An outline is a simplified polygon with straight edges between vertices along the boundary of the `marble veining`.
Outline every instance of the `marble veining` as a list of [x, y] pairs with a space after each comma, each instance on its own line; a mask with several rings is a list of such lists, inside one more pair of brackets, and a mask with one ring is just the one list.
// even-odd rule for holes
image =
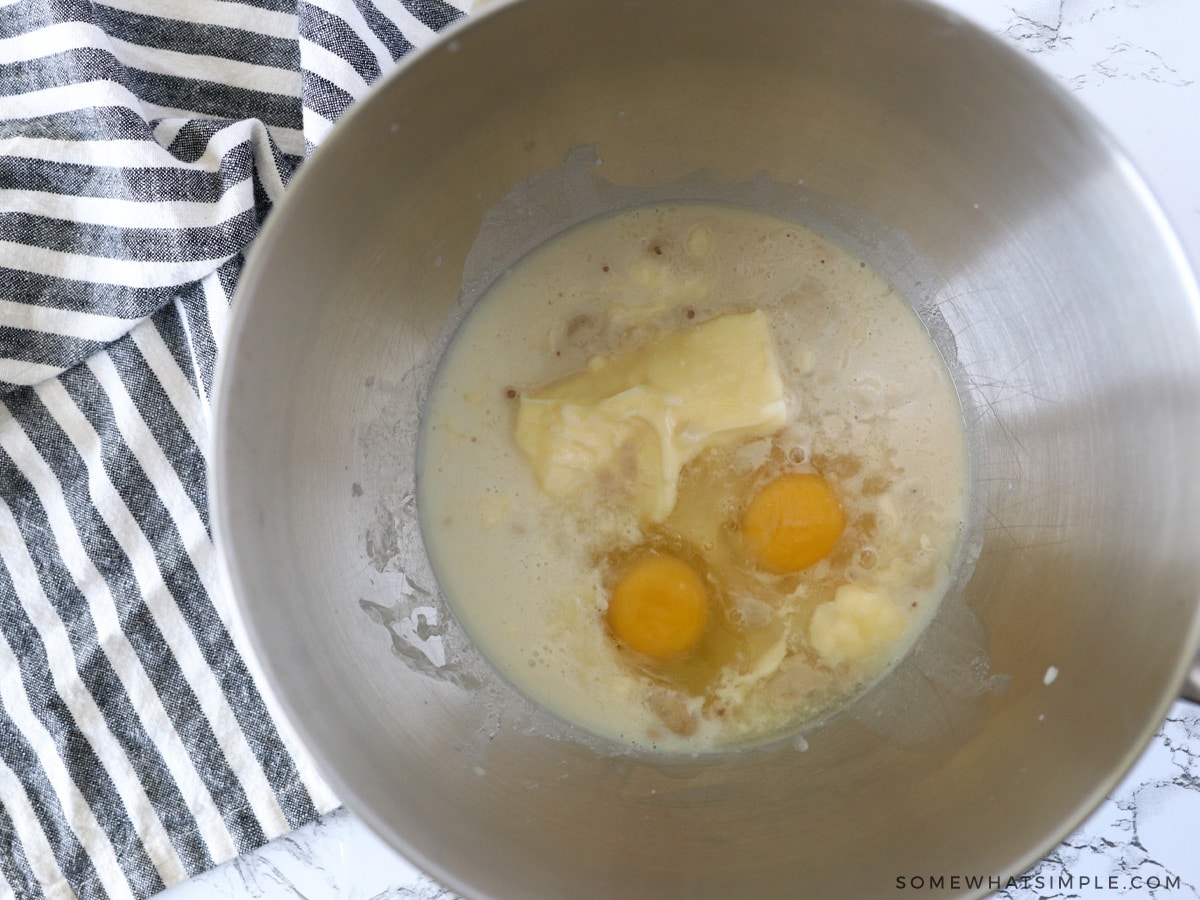
[[1196, 76], [1189, 64], [1194, 52], [1182, 59], [1173, 51], [1161, 52], [1124, 36], [1128, 33], [1124, 20], [1145, 4], [1129, 0], [1098, 7], [1087, 0], [1060, 0], [1056, 2], [1031, 3], [1022, 9], [1009, 7], [1011, 19], [998, 33], [1019, 49], [1035, 56], [1060, 54], [1079, 70], [1072, 72], [1054, 61], [1039, 60], [1044, 64], [1054, 67], [1066, 86], [1074, 91], [1109, 80], [1146, 81], [1163, 86], [1180, 88], [1195, 84]]
[[[1200, 183], [1195, 162], [1200, 156], [1200, 56], [1194, 49], [1200, 34], [1200, 3], [1195, 0], [1026, 0], [945, 0], [944, 5], [976, 22], [1026, 54], [1068, 89], [1111, 131], [1155, 190], [1193, 260], [1200, 260]], [[997, 900], [1062, 900], [1098, 897], [1200, 898], [1200, 856], [1195, 839], [1200, 832], [1200, 705], [1176, 702], [1141, 758], [1105, 801], [1063, 843], [1021, 877], [993, 887]], [[163, 893], [162, 900], [451, 900], [455, 896], [388, 848], [353, 814], [340, 809], [317, 822]], [[893, 893], [940, 894], [929, 889]]]
[[1070, 42], [1070, 37], [1064, 33], [1064, 24], [1066, 20], [1068, 0], [1060, 0], [1056, 3], [1043, 3], [1031, 4], [1023, 12], [1011, 6], [1013, 21], [1004, 30], [1002, 35], [1019, 48], [1029, 53], [1035, 54], [1053, 51], [1060, 42]]
[[1200, 854], [1196, 853], [1194, 838], [1200, 818], [1200, 707], [1181, 701], [1176, 703], [1140, 761], [1086, 822], [1014, 885], [994, 894], [1006, 900], [1053, 900], [1104, 895], [1146, 897], [1200, 897]]

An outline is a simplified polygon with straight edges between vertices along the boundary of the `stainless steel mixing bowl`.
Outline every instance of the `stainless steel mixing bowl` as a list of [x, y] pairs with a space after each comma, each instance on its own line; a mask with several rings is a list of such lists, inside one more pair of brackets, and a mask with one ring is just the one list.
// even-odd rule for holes
[[[843, 897], [891, 894], [899, 877], [961, 874], [1005, 879], [1044, 855], [1107, 793], [1157, 727], [1197, 648], [1200, 508], [1200, 333], [1196, 284], [1162, 215], [1122, 153], [1062, 91], [1013, 52], [948, 12], [909, 0], [531, 0], [491, 11], [408, 61], [350, 113], [302, 170], [260, 237], [241, 284], [220, 379], [214, 479], [215, 527], [238, 603], [266, 675], [341, 798], [403, 853], [463, 895], [503, 897]], [[960, 583], [915, 653], [850, 711], [803, 737], [740, 753], [678, 760], [632, 755], [575, 734], [521, 700], [478, 659], [449, 615], [425, 564], [413, 507], [414, 443], [421, 394], [456, 319], [493, 277], [553, 230], [624, 203], [673, 197], [733, 200], [794, 217], [843, 239], [898, 285], [922, 313], [956, 373], [973, 437], [973, 527]], [[961, 881], [945, 894], [986, 892]]]

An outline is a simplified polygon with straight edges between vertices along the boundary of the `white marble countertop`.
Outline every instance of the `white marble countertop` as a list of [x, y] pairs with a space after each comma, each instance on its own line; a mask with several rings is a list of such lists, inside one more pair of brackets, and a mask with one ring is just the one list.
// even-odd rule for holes
[[[944, 4], [1016, 46], [1062, 82], [1110, 130], [1144, 174], [1177, 229], [1192, 260], [1200, 266], [1200, 56], [1200, 0], [943, 0]], [[1006, 900], [1114, 897], [1200, 898], [1200, 707], [1179, 701], [1135, 767], [1110, 796], [1074, 834], [1018, 882], [995, 895]], [[448, 900], [454, 896], [389, 849], [351, 813], [340, 809], [315, 823], [161, 894], [162, 900], [240, 900], [301, 897], [307, 900]]]

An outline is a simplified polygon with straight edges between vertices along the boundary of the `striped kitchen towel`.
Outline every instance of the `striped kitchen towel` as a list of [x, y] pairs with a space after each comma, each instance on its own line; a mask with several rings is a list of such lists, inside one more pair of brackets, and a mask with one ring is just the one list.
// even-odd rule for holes
[[231, 300], [248, 246], [293, 173], [347, 107], [400, 58], [464, 11], [435, 0], [0, 0], [0, 898], [144, 898], [287, 831], [338, 805], [265, 697], [217, 579], [206, 494], [212, 380]]

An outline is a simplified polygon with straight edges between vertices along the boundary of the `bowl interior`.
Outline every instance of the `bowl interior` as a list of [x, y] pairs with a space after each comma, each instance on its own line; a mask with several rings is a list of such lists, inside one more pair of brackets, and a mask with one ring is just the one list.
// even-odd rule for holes
[[[971, 872], [1008, 876], [1033, 863], [1101, 799], [1157, 726], [1198, 643], [1200, 488], [1191, 455], [1200, 442], [1200, 336], [1195, 282], [1161, 214], [1122, 155], [1064, 93], [999, 42], [940, 9], [907, 0], [746, 0], [730, 3], [529, 0], [481, 16], [406, 63], [349, 114], [301, 171], [260, 237], [242, 280], [220, 379], [214, 477], [215, 527], [241, 611], [267, 677], [341, 797], [401, 851], [461, 893], [480, 896], [856, 896], [887, 892], [901, 875]], [[913, 301], [954, 369], [973, 435], [973, 576], [952, 593], [916, 651], [857, 706], [798, 743], [697, 760], [635, 756], [572, 735], [498, 681], [455, 625], [425, 562], [413, 504], [414, 454], [421, 395], [458, 318], [503, 269], [557, 229], [626, 204], [673, 197], [730, 200], [795, 218], [848, 243]]]

